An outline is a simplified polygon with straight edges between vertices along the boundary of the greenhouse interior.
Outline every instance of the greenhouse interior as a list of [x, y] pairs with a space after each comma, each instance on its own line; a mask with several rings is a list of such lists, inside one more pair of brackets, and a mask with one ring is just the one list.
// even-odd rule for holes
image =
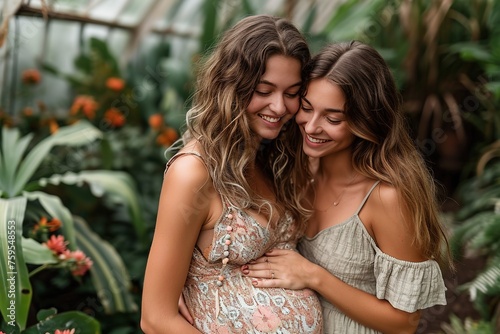
[[[356, 40], [370, 45], [380, 53], [394, 76], [408, 130], [436, 184], [440, 220], [444, 227], [455, 269], [441, 269], [446, 289], [446, 305], [436, 305], [421, 310], [415, 333], [500, 333], [500, 110], [500, 44], [500, 1], [487, 0], [155, 0], [0, 0], [0, 244], [2, 257], [0, 261], [0, 311], [2, 315], [0, 333], [83, 334], [97, 333], [116, 334], [142, 333], [141, 321], [146, 268], [155, 230], [165, 167], [186, 129], [186, 115], [193, 101], [198, 71], [206, 56], [210, 55], [224, 33], [247, 16], [264, 14], [288, 19], [303, 34], [313, 57], [327, 44]], [[254, 333], [299, 333], [292, 330], [266, 329]], [[221, 328], [213, 333], [234, 333]]]

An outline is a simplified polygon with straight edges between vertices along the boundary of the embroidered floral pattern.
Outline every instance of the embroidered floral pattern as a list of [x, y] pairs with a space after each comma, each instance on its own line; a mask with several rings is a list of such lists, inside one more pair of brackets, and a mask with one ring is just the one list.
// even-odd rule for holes
[[255, 312], [252, 317], [252, 323], [257, 330], [267, 333], [271, 332], [277, 329], [281, 322], [277, 315], [273, 312], [271, 308], [263, 306], [259, 306]]

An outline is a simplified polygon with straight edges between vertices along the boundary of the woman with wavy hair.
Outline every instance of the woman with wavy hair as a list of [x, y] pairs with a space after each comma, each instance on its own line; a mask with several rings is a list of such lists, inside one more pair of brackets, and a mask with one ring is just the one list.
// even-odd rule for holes
[[[254, 287], [250, 279], [241, 274], [240, 266], [263, 255], [272, 248], [295, 249], [296, 243], [305, 228], [304, 219], [310, 212], [302, 206], [301, 190], [306, 188], [307, 169], [296, 156], [300, 151], [300, 133], [293, 117], [298, 110], [305, 76], [304, 66], [311, 59], [308, 46], [299, 31], [287, 20], [264, 15], [246, 17], [225, 33], [201, 68], [192, 107], [187, 114], [187, 130], [183, 137], [183, 148], [168, 161], [160, 197], [156, 227], [145, 274], [141, 326], [145, 333], [238, 333], [269, 332], [292, 333], [320, 333], [322, 329], [321, 307], [315, 293], [310, 290], [262, 289]], [[191, 325], [179, 312], [178, 301], [181, 293], [194, 321]]]
[[447, 239], [439, 219], [434, 182], [405, 125], [398, 92], [392, 75], [386, 63], [376, 50], [365, 44], [355, 41], [329, 45], [313, 58], [306, 92], [296, 119], [303, 136], [303, 152], [317, 162], [311, 189], [311, 205], [314, 212], [308, 223], [304, 238], [299, 243], [298, 249], [301, 254], [275, 249], [248, 265], [242, 266], [242, 273], [254, 278], [254, 286], [262, 287], [298, 289], [309, 288], [319, 293], [323, 311], [324, 333], [414, 333], [419, 323], [420, 310], [438, 304], [446, 304], [445, 288], [439, 263], [452, 266], [449, 252], [443, 251], [447, 246]]

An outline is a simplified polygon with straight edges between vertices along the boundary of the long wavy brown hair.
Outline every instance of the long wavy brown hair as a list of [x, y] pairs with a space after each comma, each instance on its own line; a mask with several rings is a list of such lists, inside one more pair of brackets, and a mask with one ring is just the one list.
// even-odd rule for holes
[[345, 98], [345, 118], [350, 129], [356, 137], [353, 144], [353, 165], [356, 170], [367, 177], [385, 182], [392, 185], [397, 189], [403, 204], [410, 214], [411, 220], [408, 225], [414, 238], [414, 243], [421, 251], [424, 256], [452, 267], [447, 238], [440, 221], [435, 182], [422, 156], [410, 136], [401, 107], [401, 97], [397, 89], [392, 73], [381, 55], [372, 47], [357, 41], [330, 44], [311, 60], [309, 80], [324, 78], [336, 85], [343, 91]]
[[[302, 193], [305, 188], [307, 168], [302, 161], [295, 158], [300, 150], [301, 136], [294, 119], [287, 123], [277, 139], [259, 145], [251, 129], [245, 112], [260, 79], [266, 69], [266, 62], [271, 56], [281, 55], [298, 59], [304, 68], [310, 59], [310, 53], [305, 39], [293, 24], [282, 18], [265, 15], [257, 15], [244, 18], [224, 34], [209, 56], [203, 60], [198, 72], [198, 77], [192, 107], [187, 113], [186, 122], [187, 130], [183, 137], [183, 143], [195, 138], [199, 142], [207, 167], [216, 189], [221, 195], [223, 199], [242, 209], [253, 208], [268, 213], [271, 219], [273, 206], [281, 213], [290, 212], [299, 225], [296, 231], [303, 231], [304, 218], [309, 213], [301, 204]], [[259, 195], [248, 181], [248, 170], [253, 166], [260, 168], [273, 183], [277, 202], [272, 205], [269, 200]], [[305, 71], [301, 71], [301, 78], [305, 82]]]

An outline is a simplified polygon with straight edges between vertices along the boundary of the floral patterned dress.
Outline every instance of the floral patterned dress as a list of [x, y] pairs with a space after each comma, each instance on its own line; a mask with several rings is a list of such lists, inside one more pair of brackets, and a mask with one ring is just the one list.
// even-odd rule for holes
[[322, 311], [317, 295], [311, 290], [291, 290], [279, 288], [257, 288], [252, 285], [251, 279], [241, 274], [240, 266], [259, 257], [272, 248], [295, 249], [297, 240], [291, 240], [291, 234], [293, 219], [288, 215], [282, 218], [275, 228], [263, 227], [248, 213], [224, 203], [223, 213], [215, 225], [213, 242], [205, 256], [197, 247], [194, 251], [183, 294], [187, 306], [194, 318], [194, 326], [203, 333], [272, 333], [289, 334], [322, 333]]

